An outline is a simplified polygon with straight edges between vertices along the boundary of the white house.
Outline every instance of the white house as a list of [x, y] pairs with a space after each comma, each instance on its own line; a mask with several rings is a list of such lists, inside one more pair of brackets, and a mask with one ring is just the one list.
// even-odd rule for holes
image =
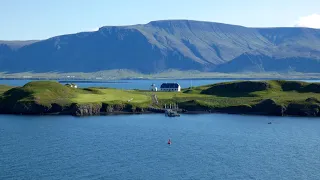
[[157, 91], [157, 88], [155, 84], [152, 84], [150, 88], [150, 91]]
[[171, 92], [180, 92], [181, 90], [181, 86], [177, 83], [164, 83], [160, 86], [160, 90], [162, 91]]

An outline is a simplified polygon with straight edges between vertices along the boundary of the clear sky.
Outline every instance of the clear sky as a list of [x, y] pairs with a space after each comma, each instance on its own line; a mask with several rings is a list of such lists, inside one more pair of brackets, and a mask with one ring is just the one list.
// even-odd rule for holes
[[58, 35], [78, 32], [83, 31], [91, 31], [106, 25], [127, 25], [148, 23], [148, 21], [170, 19], [186, 19], [219, 22], [254, 27], [304, 26], [320, 28], [320, 0], [0, 0], [0, 40], [16, 40], [43, 39]]

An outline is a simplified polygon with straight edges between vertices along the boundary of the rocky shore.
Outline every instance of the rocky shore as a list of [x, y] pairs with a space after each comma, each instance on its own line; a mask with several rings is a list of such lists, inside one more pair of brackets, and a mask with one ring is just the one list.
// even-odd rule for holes
[[[17, 104], [11, 109], [10, 107], [9, 109], [4, 106], [0, 106], [0, 114], [8, 114], [31, 115], [48, 115], [52, 114], [59, 115], [86, 116], [108, 115], [127, 114], [141, 114], [160, 113], [164, 113], [164, 109], [153, 108], [149, 108], [133, 107], [129, 104], [113, 104], [113, 105], [102, 103], [78, 104], [74, 103], [67, 107], [63, 107], [57, 104], [53, 104], [49, 107], [33, 103], [25, 103], [23, 104]], [[279, 105], [272, 99], [266, 99], [253, 106], [247, 105], [232, 106], [220, 108], [210, 108], [199, 105], [189, 106], [180, 105], [185, 108], [179, 109], [179, 113], [186, 114], [201, 114], [216, 113], [239, 114], [264, 115], [269, 116], [300, 116], [313, 117], [320, 116], [320, 104], [298, 104], [292, 103], [287, 106]], [[318, 102], [315, 98], [308, 98], [305, 102]]]
[[[161, 92], [157, 93], [159, 102], [155, 104], [151, 99], [152, 93], [143, 91], [135, 90], [130, 91], [114, 89], [92, 88], [76, 89], [65, 86], [57, 82], [43, 82], [32, 82], [28, 83], [22, 87], [7, 88], [0, 96], [0, 114], [44, 115], [48, 115], [52, 114], [59, 115], [88, 116], [119, 114], [135, 114], [158, 113], [164, 113], [164, 105], [170, 103], [179, 105], [179, 113], [192, 114], [218, 113], [241, 114], [248, 114], [272, 116], [298, 116], [315, 117], [320, 116], [320, 84], [294, 81], [239, 81], [215, 84], [186, 89], [181, 92]], [[133, 101], [126, 101], [127, 98], [134, 99]]]

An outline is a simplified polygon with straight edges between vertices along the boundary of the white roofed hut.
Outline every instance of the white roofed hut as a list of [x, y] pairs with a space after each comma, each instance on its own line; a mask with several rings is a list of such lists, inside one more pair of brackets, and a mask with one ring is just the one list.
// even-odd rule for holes
[[158, 90], [155, 84], [152, 84], [150, 87], [150, 91], [157, 91]]

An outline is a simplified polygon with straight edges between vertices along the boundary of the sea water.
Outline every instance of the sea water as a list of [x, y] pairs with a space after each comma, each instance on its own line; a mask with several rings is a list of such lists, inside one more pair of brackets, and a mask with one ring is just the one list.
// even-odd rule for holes
[[[80, 118], [69, 116], [26, 116], [0, 115], [0, 179], [39, 179], [43, 180], [60, 179], [108, 179], [112, 180], [121, 179], [146, 179], [150, 180], [169, 179], [219, 179], [224, 180], [273, 179], [277, 180], [282, 179], [294, 180], [309, 179], [320, 179], [320, 130], [320, 118], [271, 117], [216, 114], [200, 115], [183, 115], [178, 118], [168, 118], [161, 114], [154, 115], [129, 115], [84, 117]], [[170, 137], [172, 145], [166, 144]]]

